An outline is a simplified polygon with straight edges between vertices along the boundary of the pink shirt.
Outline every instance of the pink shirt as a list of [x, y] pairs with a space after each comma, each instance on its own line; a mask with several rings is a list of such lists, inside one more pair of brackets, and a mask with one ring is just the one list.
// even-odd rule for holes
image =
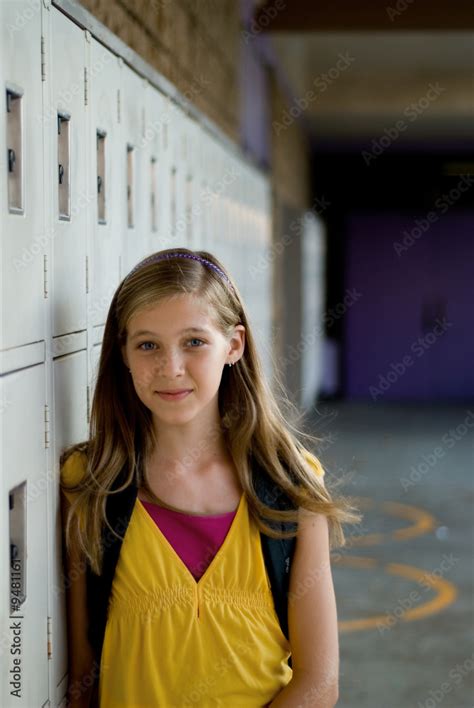
[[225, 539], [237, 510], [221, 514], [205, 515], [193, 515], [169, 509], [150, 502], [141, 501], [145, 508], [175, 551], [197, 580], [202, 576], [209, 565]]

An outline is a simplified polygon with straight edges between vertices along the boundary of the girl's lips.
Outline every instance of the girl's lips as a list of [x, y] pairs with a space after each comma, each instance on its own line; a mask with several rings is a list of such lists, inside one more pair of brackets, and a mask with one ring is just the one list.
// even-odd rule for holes
[[165, 400], [174, 401], [180, 400], [184, 398], [190, 393], [193, 391], [189, 390], [186, 390], [182, 392], [174, 394], [159, 392], [158, 390], [157, 393], [158, 395]]

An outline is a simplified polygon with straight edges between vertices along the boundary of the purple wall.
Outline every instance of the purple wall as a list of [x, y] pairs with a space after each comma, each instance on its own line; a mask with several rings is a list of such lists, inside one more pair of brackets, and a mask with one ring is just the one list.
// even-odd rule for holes
[[425, 400], [474, 399], [474, 211], [448, 209], [440, 203], [430, 212], [355, 212], [347, 220], [346, 289], [355, 288], [361, 295], [354, 304], [348, 306], [345, 315], [342, 365], [347, 398], [367, 399], [375, 401], [400, 399]]

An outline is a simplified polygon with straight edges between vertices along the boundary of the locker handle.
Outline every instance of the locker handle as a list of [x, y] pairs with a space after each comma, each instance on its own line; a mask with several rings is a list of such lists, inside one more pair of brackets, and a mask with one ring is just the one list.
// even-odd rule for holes
[[10, 148], [8, 148], [8, 169], [9, 173], [13, 173], [14, 172], [14, 168], [16, 161], [16, 157], [15, 150]]
[[63, 184], [64, 170], [64, 169], [63, 165], [59, 164], [58, 167], [59, 184]]

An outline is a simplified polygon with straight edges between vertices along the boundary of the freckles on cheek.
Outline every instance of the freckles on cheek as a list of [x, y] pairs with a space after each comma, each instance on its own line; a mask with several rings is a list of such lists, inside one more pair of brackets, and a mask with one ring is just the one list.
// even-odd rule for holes
[[147, 389], [152, 383], [154, 379], [154, 374], [147, 369], [146, 367], [142, 367], [135, 371], [134, 376], [134, 383], [137, 388], [143, 389]]

